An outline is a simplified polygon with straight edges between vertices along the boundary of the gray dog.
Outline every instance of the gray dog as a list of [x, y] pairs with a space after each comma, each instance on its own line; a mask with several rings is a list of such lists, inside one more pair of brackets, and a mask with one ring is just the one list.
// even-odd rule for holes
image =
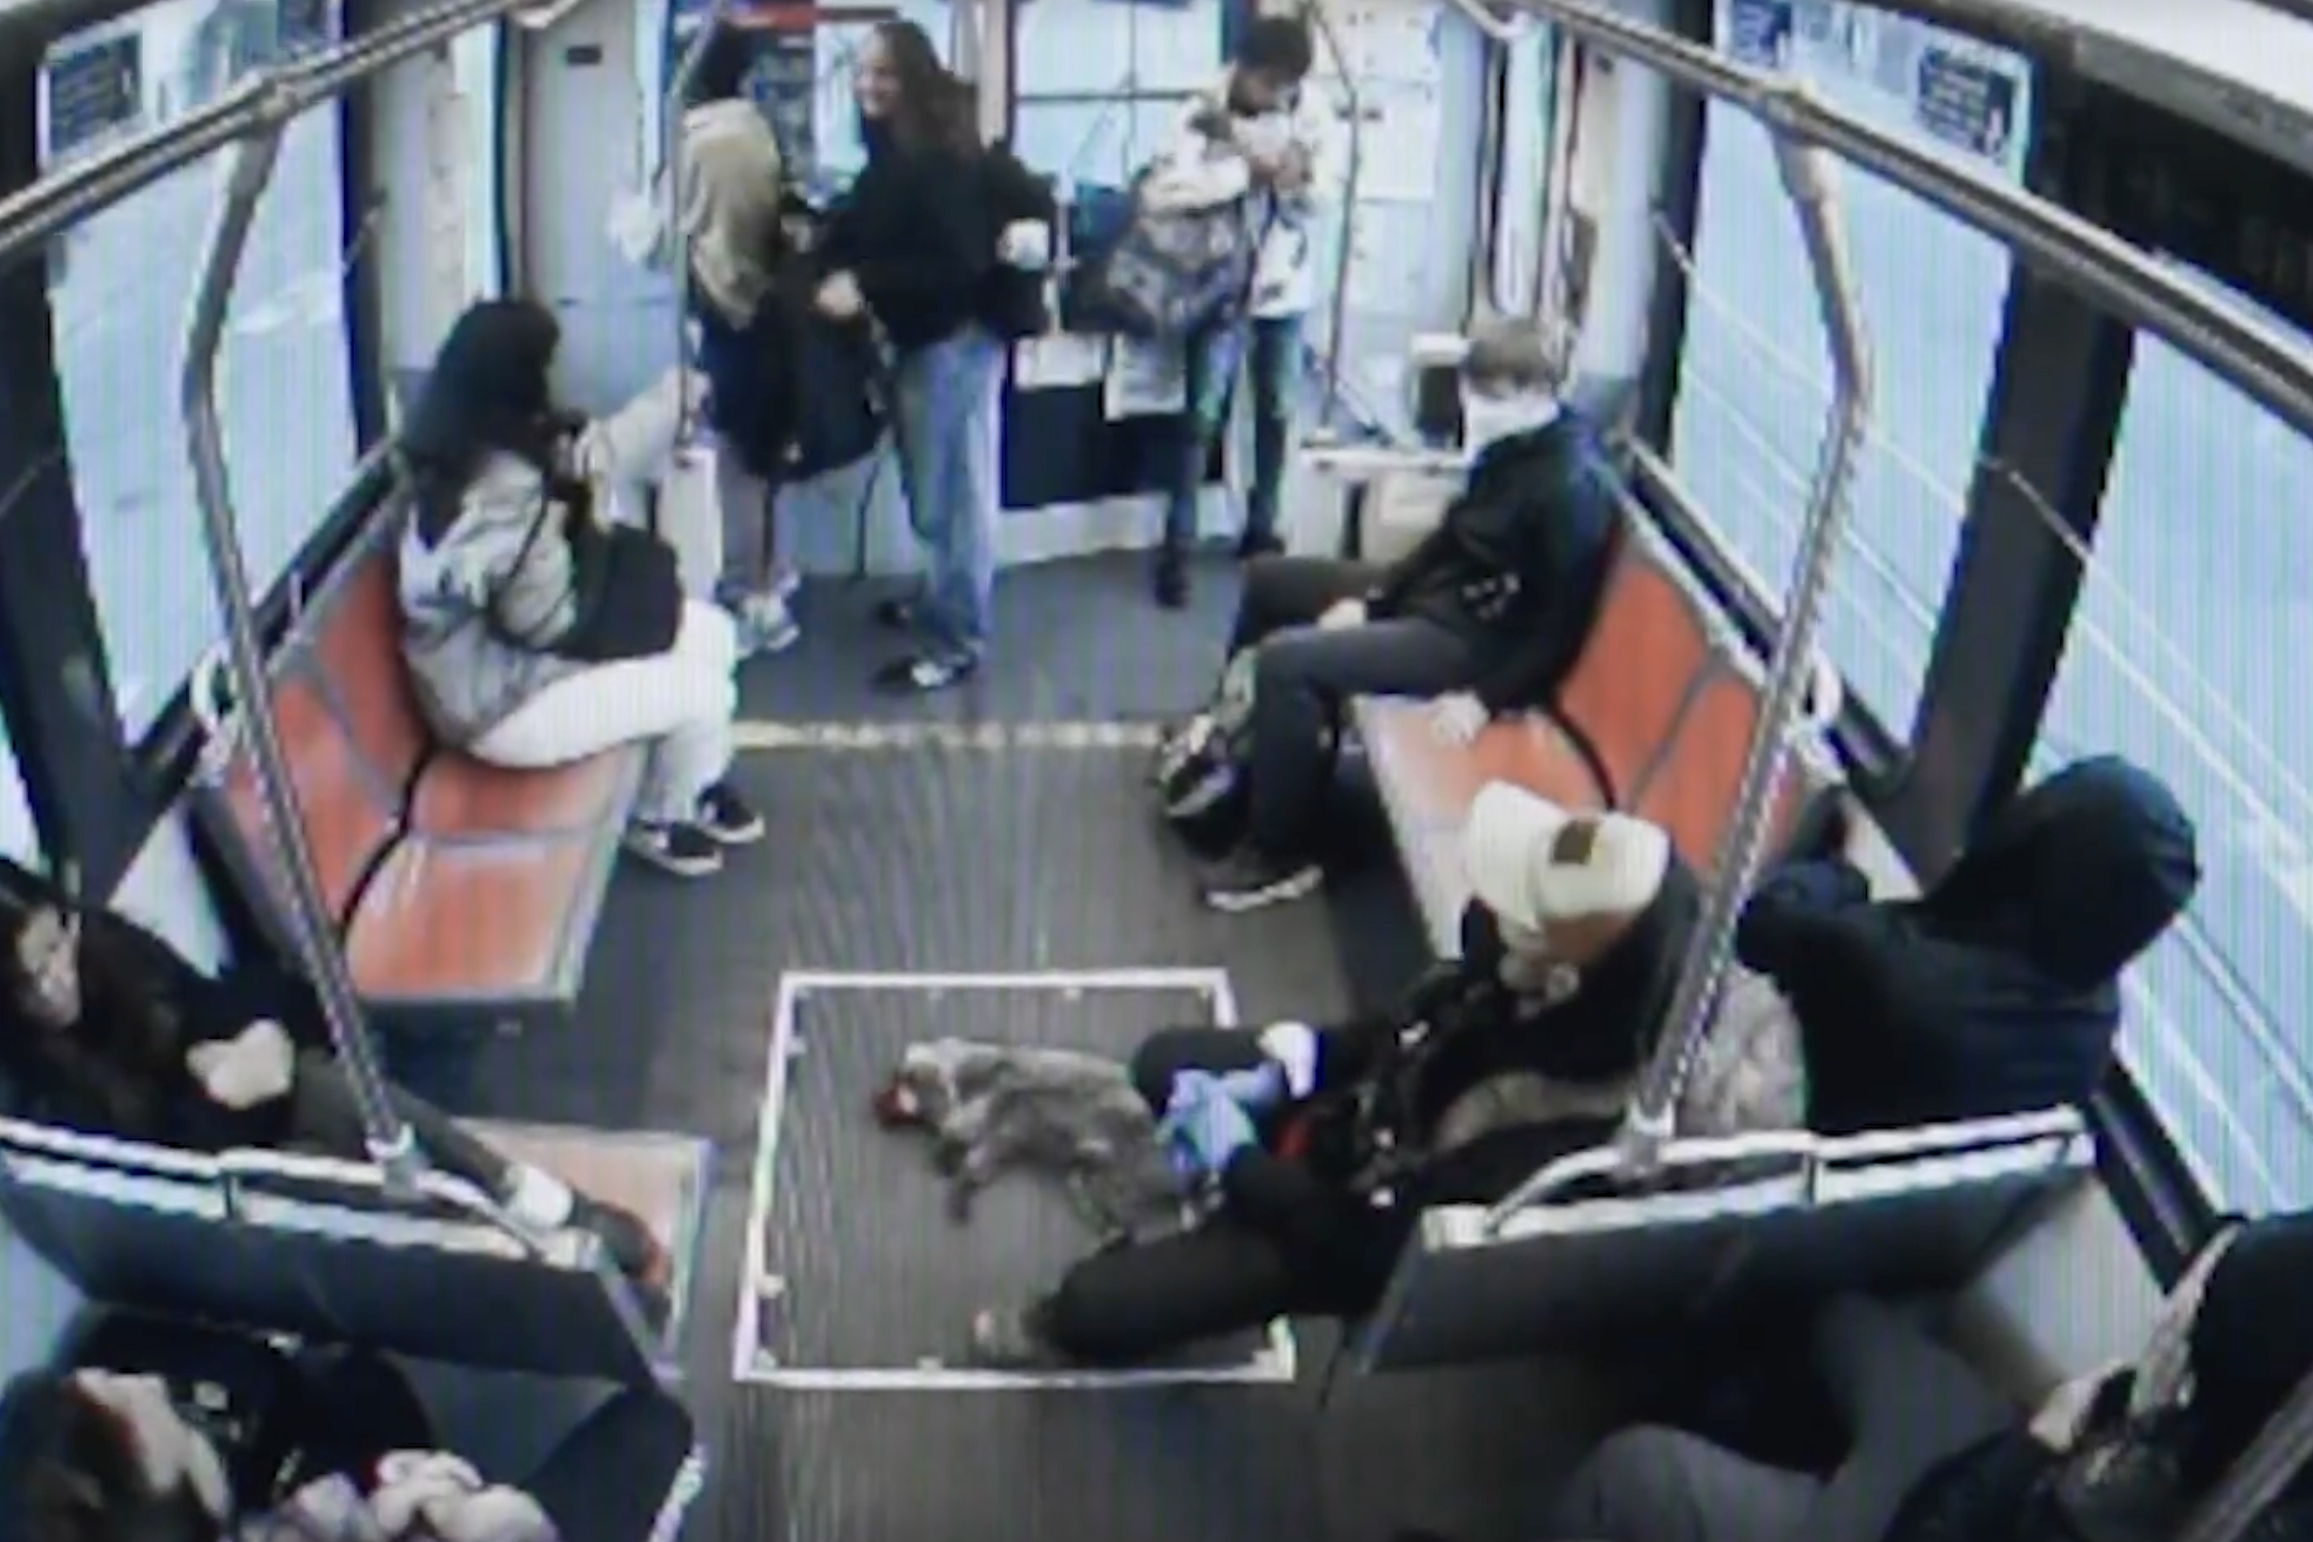
[[875, 1099], [875, 1114], [887, 1127], [920, 1127], [935, 1135], [935, 1162], [949, 1181], [950, 1210], [958, 1220], [968, 1219], [976, 1193], [1007, 1169], [1032, 1170], [1060, 1180], [1073, 1205], [1106, 1245], [1142, 1240], [1181, 1228], [1195, 1218], [1183, 1186], [1157, 1142], [1154, 1121], [1121, 1064], [1082, 1052], [946, 1038], [908, 1045], [892, 1078]]

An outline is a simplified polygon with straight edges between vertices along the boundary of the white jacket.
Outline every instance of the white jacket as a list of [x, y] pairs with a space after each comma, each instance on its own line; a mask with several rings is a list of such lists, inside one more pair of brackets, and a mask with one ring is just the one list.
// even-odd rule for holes
[[1235, 143], [1269, 154], [1297, 145], [1309, 158], [1312, 176], [1303, 188], [1290, 195], [1252, 188], [1246, 160], [1234, 145], [1219, 144], [1197, 129], [1198, 120], [1229, 98], [1230, 77], [1225, 74], [1215, 87], [1185, 105], [1175, 143], [1160, 160], [1142, 194], [1155, 207], [1207, 207], [1251, 194], [1254, 226], [1267, 231], [1257, 262], [1249, 310], [1255, 318], [1274, 319], [1304, 315], [1316, 300], [1318, 215], [1339, 190], [1344, 170], [1338, 121], [1331, 101], [1306, 82], [1286, 108], [1235, 120]]

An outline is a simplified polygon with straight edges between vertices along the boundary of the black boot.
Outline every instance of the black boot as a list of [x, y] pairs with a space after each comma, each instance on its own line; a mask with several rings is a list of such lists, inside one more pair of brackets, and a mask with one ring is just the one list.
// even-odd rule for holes
[[1168, 546], [1159, 552], [1153, 570], [1153, 592], [1158, 606], [1177, 611], [1186, 607], [1190, 597], [1190, 586], [1185, 553], [1180, 548]]

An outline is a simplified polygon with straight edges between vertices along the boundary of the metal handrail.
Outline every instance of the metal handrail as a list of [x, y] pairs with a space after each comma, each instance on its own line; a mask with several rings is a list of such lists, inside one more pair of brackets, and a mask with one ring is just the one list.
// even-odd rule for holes
[[684, 179], [689, 159], [683, 125], [693, 87], [707, 51], [724, 22], [729, 0], [712, 0], [670, 79], [662, 105], [663, 135], [660, 161], [664, 183], [662, 191], [665, 247], [673, 268], [674, 300], [674, 357], [677, 368], [677, 443], [686, 446], [692, 438], [690, 349], [688, 329], [694, 281], [691, 259], [691, 241], [684, 217]]
[[1874, 390], [1872, 359], [1840, 216], [1833, 161], [1825, 151], [1779, 131], [1776, 143], [1786, 193], [1795, 205], [1817, 290], [1831, 363], [1832, 388], [1819, 461], [1783, 617], [1774, 642], [1763, 700], [1731, 819], [1716, 855], [1716, 880], [1707, 895], [1666, 1020], [1668, 1030], [1635, 1095], [1624, 1131], [1625, 1150], [1638, 1166], [1650, 1161], [1673, 1130], [1676, 1100], [1690, 1065], [1708, 1032], [1733, 951], [1735, 924], [1762, 861], [1795, 730], [1803, 727], [1809, 689], [1818, 672], [1817, 636], [1834, 565], [1849, 517], [1855, 463], [1869, 426]]
[[224, 654], [254, 758], [259, 800], [276, 864], [286, 888], [285, 918], [303, 969], [314, 986], [332, 1042], [358, 1105], [369, 1153], [400, 1188], [414, 1192], [425, 1167], [423, 1155], [387, 1091], [318, 878], [313, 853], [269, 699], [262, 647], [233, 511], [215, 385], [215, 367], [233, 287], [259, 204], [276, 164], [286, 120], [272, 121], [236, 144], [221, 202], [207, 238], [187, 326], [180, 402], [195, 493], [213, 584], [224, 623]]
[[1658, 72], [1672, 83], [1740, 108], [1774, 132], [1824, 149], [1987, 233], [2132, 327], [2158, 334], [2308, 436], [2313, 436], [2313, 349], [2245, 305], [2206, 293], [2138, 247], [2024, 190], [1870, 125], [1821, 101], [1798, 81], [1737, 63], [1716, 50], [1653, 25], [1632, 21], [1594, 0], [1502, 0], [1506, 4], [1542, 16], [1580, 43]]
[[0, 263], [228, 145], [288, 122], [404, 58], [532, 4], [536, 0], [448, 0], [339, 45], [260, 71], [227, 94], [171, 123], [131, 137], [46, 176], [0, 202]]

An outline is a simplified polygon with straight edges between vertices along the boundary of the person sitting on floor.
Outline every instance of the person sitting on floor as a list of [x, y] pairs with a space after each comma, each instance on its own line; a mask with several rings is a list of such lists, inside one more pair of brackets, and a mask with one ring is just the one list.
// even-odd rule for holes
[[2121, 1017], [2120, 975], [2188, 906], [2201, 877], [2194, 827], [2165, 784], [2119, 757], [2098, 757], [2070, 765], [2002, 806], [1944, 876], [1915, 901], [1873, 901], [1862, 873], [1838, 858], [1791, 863], [1760, 884], [1745, 907], [1736, 937], [1737, 957], [1789, 997], [1803, 1034], [1811, 1128], [1830, 1134], [2026, 1112], [2086, 1100], [2108, 1070]]
[[[1156, 1033], [1134, 1057], [1134, 1084], [1220, 1187], [1220, 1209], [1189, 1233], [1098, 1253], [1074, 1265], [1052, 1293], [1026, 1308], [985, 1311], [974, 1325], [975, 1352], [989, 1364], [1130, 1363], [1290, 1314], [1357, 1315], [1376, 1301], [1423, 1205], [1497, 1201], [1549, 1159], [1607, 1138], [1629, 1077], [1650, 1053], [1700, 910], [1700, 889], [1660, 828], [1619, 813], [1572, 815], [1522, 789], [1497, 782], [1479, 792], [1463, 834], [1475, 901], [1465, 919], [1464, 959], [1433, 974], [1401, 1013], [1328, 1029], [1281, 1022], [1259, 1032], [1187, 1027]], [[1686, 1128], [1754, 1129], [1795, 1126], [1804, 1100], [1796, 1063], [1771, 1057], [1797, 1041], [1774, 994], [1740, 980], [1727, 994], [1680, 1110]]]
[[115, 1317], [75, 1350], [75, 1368], [20, 1374], [0, 1394], [0, 1539], [10, 1542], [635, 1542], [648, 1536], [696, 1439], [680, 1404], [655, 1388], [616, 1391], [569, 1432], [519, 1488], [494, 1484], [459, 1456], [440, 1450], [441, 1438], [407, 1378], [378, 1356], [344, 1350], [289, 1353], [240, 1335]]
[[684, 600], [675, 552], [647, 532], [607, 521], [605, 489], [667, 464], [675, 443], [682, 381], [674, 372], [620, 413], [599, 423], [578, 422], [552, 404], [548, 373], [561, 336], [553, 313], [530, 301], [501, 300], [471, 306], [452, 327], [397, 448], [412, 493], [409, 523], [398, 554], [404, 657], [428, 724], [441, 739], [492, 765], [525, 770], [569, 765], [623, 744], [647, 744], [646, 772], [626, 840], [627, 850], [664, 871], [689, 878], [721, 870], [724, 849], [760, 841], [766, 826], [729, 783], [738, 640], [731, 616], [711, 603]]
[[[2206, 1246], [2183, 1275], [2134, 1365], [2104, 1368], [2059, 1387], [2028, 1424], [1975, 1370], [1908, 1317], [1868, 1297], [1841, 1297], [1822, 1309], [1811, 1330], [1811, 1366], [1839, 1414], [1847, 1455], [1828, 1476], [1767, 1465], [1670, 1426], [1640, 1426], [1612, 1435], [1581, 1465], [1557, 1499], [1544, 1536], [1569, 1542], [2062, 1542], [2093, 1536], [2170, 1537], [2313, 1368], [2313, 1318], [2294, 1308], [2313, 1264], [2313, 1219], [2298, 1214], [2231, 1225]], [[2302, 1474], [2246, 1533], [2247, 1542], [2302, 1542], [2313, 1535], [2313, 1483]]]
[[[366, 1160], [366, 1132], [350, 1082], [325, 1046], [326, 1029], [312, 992], [261, 964], [241, 964], [212, 979], [152, 933], [111, 912], [77, 907], [29, 877], [22, 896], [0, 894], [0, 1059], [29, 1118], [77, 1132], [208, 1152], [244, 1147], [301, 1149], [344, 1160]], [[654, 1294], [663, 1287], [667, 1260], [644, 1222], [614, 1205], [577, 1193], [544, 1171], [506, 1158], [449, 1116], [404, 1090], [391, 1092], [428, 1158], [496, 1199], [519, 1221], [543, 1231], [577, 1227], [598, 1236], [623, 1273]]]
[[1498, 713], [1546, 703], [1580, 651], [1605, 583], [1617, 531], [1615, 487], [1597, 431], [1586, 415], [1549, 394], [1561, 383], [1548, 346], [1532, 325], [1503, 323], [1473, 339], [1462, 370], [1474, 397], [1502, 399], [1490, 415], [1502, 436], [1485, 445], [1438, 527], [1391, 567], [1293, 556], [1260, 557], [1250, 566], [1229, 646], [1231, 658], [1252, 650], [1250, 714], [1230, 759], [1248, 787], [1243, 842], [1206, 880], [1203, 897], [1217, 910], [1239, 912], [1306, 895], [1322, 881], [1314, 843], [1330, 760], [1327, 745], [1350, 698], [1370, 694], [1437, 698], [1434, 724], [1450, 743], [1467, 743]]

